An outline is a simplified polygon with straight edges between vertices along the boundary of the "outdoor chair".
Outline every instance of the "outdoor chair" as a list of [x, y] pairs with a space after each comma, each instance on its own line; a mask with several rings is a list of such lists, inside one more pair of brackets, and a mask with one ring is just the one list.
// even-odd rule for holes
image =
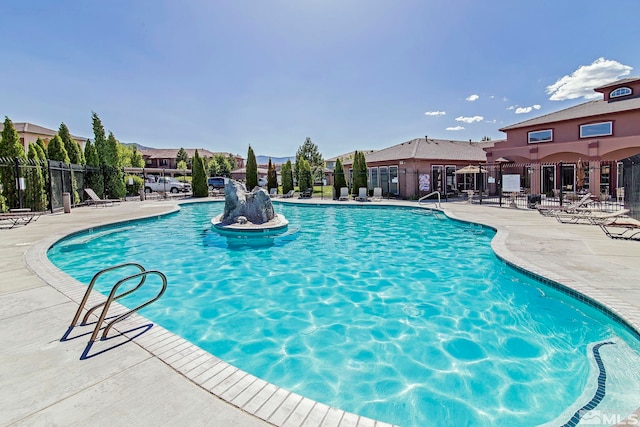
[[367, 201], [369, 200], [367, 194], [367, 188], [365, 187], [360, 187], [359, 190], [359, 194], [354, 199], [357, 201]]
[[382, 188], [380, 187], [374, 187], [373, 192], [372, 201], [381, 201], [383, 197], [382, 190]]
[[11, 211], [7, 213], [0, 213], [0, 229], [10, 229], [15, 227], [19, 225], [26, 225], [37, 220], [41, 216], [42, 212], [31, 212], [30, 209], [17, 209]]
[[89, 188], [85, 188], [85, 192], [90, 198], [90, 200], [86, 200], [88, 204], [92, 204], [97, 207], [100, 206], [112, 206], [120, 203], [120, 199], [102, 199], [95, 193], [93, 189]]
[[349, 200], [349, 194], [348, 187], [341, 187], [340, 190], [340, 195], [338, 200], [341, 201], [345, 201]]
[[314, 191], [310, 188], [308, 188], [302, 192], [301, 193], [299, 197], [300, 198], [311, 198], [312, 196], [312, 191]]
[[582, 223], [598, 225], [613, 219], [624, 217], [631, 211], [628, 209], [627, 209], [607, 213], [591, 212], [580, 212], [576, 213], [562, 212], [556, 212], [554, 215], [557, 220], [562, 223], [571, 223], [573, 224]]
[[591, 193], [587, 193], [578, 200], [565, 206], [544, 206], [537, 205], [536, 208], [541, 215], [546, 216], [554, 216], [555, 213], [562, 212], [572, 213], [576, 212], [591, 202]]
[[269, 196], [273, 198], [278, 196], [278, 189], [276, 188], [271, 188], [269, 191]]
[[605, 234], [612, 239], [635, 240], [640, 241], [640, 221], [630, 217], [626, 218], [615, 218], [598, 224]]
[[285, 194], [283, 194], [282, 198], [292, 198], [294, 194], [294, 190], [291, 190], [289, 191]]

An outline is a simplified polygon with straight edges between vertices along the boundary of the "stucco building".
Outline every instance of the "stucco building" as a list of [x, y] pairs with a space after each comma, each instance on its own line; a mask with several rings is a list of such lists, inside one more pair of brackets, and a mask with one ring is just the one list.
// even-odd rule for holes
[[635, 77], [616, 81], [593, 89], [602, 95], [601, 99], [591, 101], [499, 129], [506, 133], [506, 140], [487, 148], [487, 162], [492, 163], [499, 159], [508, 160], [513, 165], [528, 165], [522, 167], [522, 187], [530, 193], [546, 193], [561, 188], [565, 191], [588, 191], [595, 195], [616, 197], [622, 186], [622, 165], [620, 160], [640, 153], [640, 77]]
[[[47, 146], [49, 142], [59, 131], [46, 128], [41, 126], [26, 122], [18, 122], [14, 123], [14, 127], [18, 133], [21, 143], [24, 147], [26, 154], [28, 151], [29, 144], [36, 142], [38, 138], [42, 139]], [[71, 135], [71, 136], [80, 146], [83, 151], [88, 138]], [[0, 122], [0, 130], [1, 132], [4, 126], [2, 122]]]
[[[469, 165], [476, 165], [486, 162], [486, 154], [484, 149], [495, 144], [491, 141], [482, 142], [443, 140], [425, 137], [413, 139], [381, 150], [364, 152], [368, 171], [368, 186], [370, 190], [376, 187], [381, 187], [384, 195], [388, 195], [402, 198], [412, 198], [421, 196], [434, 191], [451, 194], [463, 190], [476, 188], [475, 175], [456, 174], [457, 170]], [[344, 161], [344, 168], [347, 174], [347, 182], [350, 182], [353, 162], [353, 157]]]

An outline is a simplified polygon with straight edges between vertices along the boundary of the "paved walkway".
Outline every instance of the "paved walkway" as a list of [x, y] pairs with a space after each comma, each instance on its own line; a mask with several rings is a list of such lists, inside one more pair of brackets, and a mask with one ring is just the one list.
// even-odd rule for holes
[[[118, 206], [102, 208], [84, 207], [74, 209], [71, 214], [46, 215], [28, 226], [0, 231], [0, 373], [0, 425], [134, 425], [138, 426], [181, 425], [259, 426], [272, 424], [285, 426], [318, 425], [362, 426], [385, 425], [331, 408], [273, 386], [234, 368], [137, 315], [115, 327], [114, 338], [86, 346], [91, 327], [76, 327], [61, 341], [83, 294], [83, 287], [53, 267], [45, 256], [50, 244], [67, 233], [114, 221], [157, 215], [176, 209], [176, 203], [165, 201], [123, 202]], [[491, 244], [497, 254], [512, 263], [570, 287], [602, 303], [640, 331], [640, 274], [640, 242], [610, 240], [595, 226], [561, 224], [536, 212], [459, 203], [444, 203], [443, 207], [451, 217], [488, 224], [499, 231]], [[415, 202], [392, 202], [396, 204], [416, 206]], [[304, 203], [319, 203], [324, 201], [313, 199]]]

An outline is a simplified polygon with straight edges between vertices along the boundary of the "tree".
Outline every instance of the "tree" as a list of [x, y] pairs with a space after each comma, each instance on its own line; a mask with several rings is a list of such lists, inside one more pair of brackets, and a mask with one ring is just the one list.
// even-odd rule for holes
[[40, 212], [45, 210], [47, 206], [47, 198], [45, 190], [45, 183], [42, 168], [43, 163], [39, 155], [40, 147], [35, 144], [30, 144], [28, 152], [29, 165], [26, 174], [26, 182], [25, 199], [27, 207], [31, 207], [32, 211]]
[[347, 186], [346, 179], [342, 162], [339, 157], [336, 161], [334, 173], [334, 195], [339, 198], [340, 193], [340, 189]]
[[131, 156], [131, 166], [134, 167], [142, 168], [145, 166], [145, 162], [143, 158], [141, 153], [138, 151], [136, 147], [133, 147], [133, 150]]
[[300, 160], [305, 159], [309, 163], [310, 169], [314, 172], [313, 181], [320, 179], [322, 179], [322, 172], [324, 168], [324, 161], [320, 152], [316, 144], [311, 141], [311, 138], [307, 137], [304, 143], [299, 148], [296, 154], [295, 178], [300, 179]]
[[112, 132], [110, 132], [105, 145], [103, 156], [105, 163], [103, 166], [105, 189], [105, 193], [111, 198], [119, 198], [124, 197], [126, 193], [121, 166], [121, 161], [118, 155], [118, 146], [119, 144]]
[[[92, 112], [92, 125], [94, 133], [94, 142], [96, 150], [98, 155], [99, 161], [99, 166], [104, 166], [108, 163], [105, 158], [106, 154], [106, 146], [107, 142], [105, 130], [98, 115], [94, 112]], [[103, 189], [100, 189], [98, 195], [102, 195]]]
[[41, 159], [43, 161], [47, 159], [49, 157], [45, 157], [47, 156], [47, 149], [46, 145], [42, 139], [40, 138], [39, 137], [36, 141], [36, 144], [41, 148], [42, 152], [43, 153], [40, 153], [45, 155], [44, 159], [42, 156]]
[[89, 139], [85, 145], [85, 150], [84, 155], [87, 167], [86, 169], [87, 173], [85, 180], [85, 186], [92, 189], [97, 192], [103, 193], [104, 185], [104, 180], [102, 172], [100, 168], [100, 162], [95, 145]]
[[67, 164], [71, 162], [68, 155], [63, 142], [59, 135], [55, 135], [49, 142], [48, 147], [48, 156], [50, 160], [62, 162]]
[[[182, 161], [184, 161], [188, 166], [189, 162], [189, 158], [187, 152], [181, 147], [177, 153], [176, 158], [176, 164], [178, 164]], [[181, 169], [178, 166], [177, 169]]]
[[258, 186], [258, 180], [257, 163], [255, 155], [253, 149], [249, 145], [248, 151], [246, 169], [246, 187], [248, 191], [251, 191], [254, 187]]
[[306, 159], [302, 158], [300, 161], [299, 179], [298, 181], [299, 191], [302, 192], [309, 188], [313, 188], [313, 180], [311, 171], [311, 167], [309, 163]]
[[352, 166], [352, 194], [358, 195], [360, 187], [367, 187], [367, 167], [364, 152], [360, 152], [356, 151], [354, 155], [354, 160]]
[[182, 160], [178, 162], [176, 166], [176, 169], [181, 170], [185, 170], [187, 169], [187, 165], [186, 161]]
[[270, 189], [275, 188], [277, 193], [278, 186], [277, 177], [277, 171], [275, 165], [272, 164], [272, 161], [270, 157], [269, 160], [268, 164], [267, 181], [267, 187], [270, 193]]
[[[0, 143], [0, 159], [12, 160], [15, 158], [25, 158], [24, 148], [20, 141], [20, 137], [11, 120], [5, 115], [4, 127], [1, 134]], [[18, 191], [16, 183], [17, 179], [16, 174], [15, 167], [0, 167], [0, 184], [2, 184], [2, 193], [3, 199], [0, 203], [0, 209], [5, 210], [18, 205]]]
[[196, 150], [193, 157], [192, 162], [192, 189], [194, 197], [208, 197], [208, 191], [207, 178], [205, 170], [204, 161], [199, 155], [198, 150]]
[[71, 135], [67, 126], [62, 122], [59, 128], [58, 134], [62, 140], [69, 157], [69, 163], [77, 164], [80, 165], [85, 163], [83, 154], [79, 144], [73, 139]]
[[283, 194], [287, 193], [294, 189], [293, 178], [292, 164], [290, 160], [286, 160], [288, 161], [283, 165], [281, 169], [282, 187]]

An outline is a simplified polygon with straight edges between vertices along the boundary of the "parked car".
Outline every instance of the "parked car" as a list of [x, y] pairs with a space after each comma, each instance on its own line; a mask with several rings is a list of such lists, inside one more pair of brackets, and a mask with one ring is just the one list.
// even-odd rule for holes
[[149, 175], [144, 185], [145, 187], [145, 193], [158, 192], [169, 192], [173, 193], [184, 192], [191, 192], [191, 186], [189, 183], [177, 181], [176, 179], [168, 177], [157, 177]]
[[229, 179], [230, 178], [222, 177], [209, 177], [207, 182], [208, 184], [209, 190], [217, 190], [224, 189], [225, 186]]

